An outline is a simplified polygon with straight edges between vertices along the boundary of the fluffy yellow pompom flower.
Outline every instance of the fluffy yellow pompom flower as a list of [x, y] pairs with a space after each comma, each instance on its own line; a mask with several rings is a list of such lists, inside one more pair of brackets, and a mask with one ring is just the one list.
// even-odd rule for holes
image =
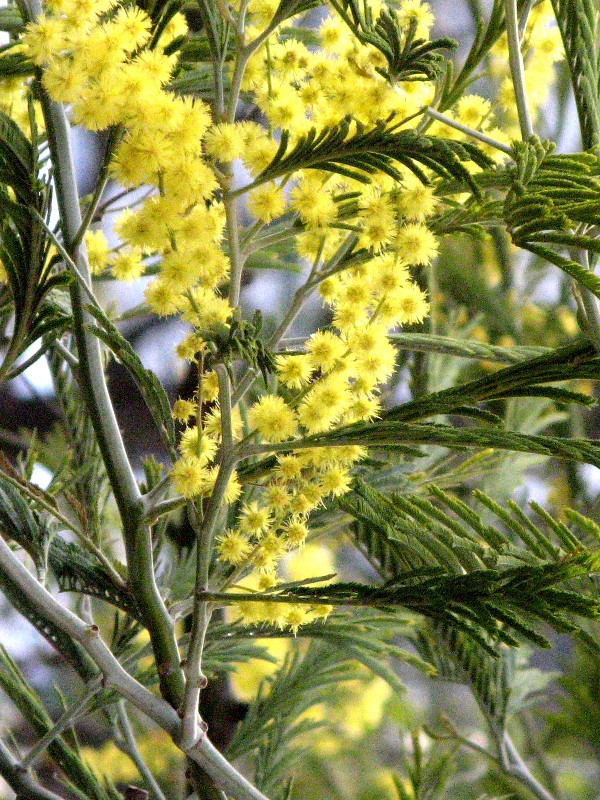
[[298, 411], [298, 417], [302, 426], [311, 434], [328, 430], [339, 420], [348, 406], [350, 401], [349, 391], [345, 383], [336, 381], [332, 382], [319, 381], [311, 390], [301, 402]]
[[35, 23], [28, 23], [21, 41], [24, 52], [36, 65], [41, 66], [64, 49], [66, 42], [64, 19], [40, 15]]
[[267, 531], [272, 522], [271, 513], [270, 509], [264, 506], [261, 508], [255, 500], [243, 506], [241, 517], [240, 527], [249, 533], [257, 536]]
[[268, 133], [256, 123], [245, 121], [247, 122], [241, 123], [244, 140], [244, 147], [242, 157], [245, 164], [253, 175], [260, 173], [270, 164], [278, 148], [278, 143], [268, 135]]
[[330, 194], [320, 180], [311, 177], [302, 179], [291, 192], [291, 207], [297, 211], [301, 219], [308, 227], [319, 228], [325, 227], [333, 221], [337, 214], [336, 204]]
[[305, 354], [287, 355], [278, 356], [276, 360], [276, 366], [278, 375], [281, 383], [290, 388], [298, 389], [307, 384], [310, 379], [313, 369], [311, 362], [310, 357]]
[[142, 275], [145, 267], [142, 258], [142, 252], [140, 247], [133, 247], [129, 248], [125, 248], [113, 256], [111, 267], [115, 279], [127, 282], [132, 282]]
[[149, 36], [152, 24], [151, 20], [145, 12], [138, 8], [134, 7], [130, 8], [120, 8], [111, 22], [115, 28], [118, 35], [119, 44], [125, 52], [131, 52], [145, 43]]
[[398, 197], [397, 206], [399, 213], [408, 220], [412, 220], [421, 222], [435, 211], [438, 201], [435, 195], [432, 187], [424, 184], [415, 176], [411, 176], [404, 181], [403, 185]]
[[161, 84], [167, 83], [171, 77], [171, 73], [177, 61], [177, 57], [172, 55], [168, 56], [157, 50], [145, 50], [133, 59], [132, 64], [140, 67], [146, 76]]
[[191, 401], [180, 398], [178, 398], [173, 405], [172, 414], [173, 418], [184, 423], [192, 416], [196, 414], [197, 406]]
[[340, 467], [334, 467], [326, 472], [321, 476], [320, 483], [321, 488], [326, 494], [330, 494], [336, 497], [340, 496], [346, 493], [350, 490], [352, 479], [347, 469]]
[[410, 223], [401, 228], [396, 239], [395, 246], [398, 253], [407, 264], [421, 265], [429, 264], [437, 255], [438, 251], [438, 244], [435, 236], [425, 225], [418, 223]]
[[310, 337], [307, 343], [307, 349], [310, 356], [310, 361], [315, 369], [320, 369], [325, 372], [330, 371], [344, 355], [347, 349], [347, 345], [340, 338], [330, 331], [318, 331]]
[[305, 522], [300, 518], [293, 518], [282, 528], [282, 534], [291, 547], [298, 547], [304, 544], [308, 535], [308, 528]]
[[207, 480], [209, 477], [209, 472], [196, 457], [187, 455], [180, 459], [175, 463], [171, 472], [171, 478], [175, 488], [183, 497], [190, 498], [202, 494], [207, 486]]
[[217, 449], [217, 443], [206, 435], [201, 435], [200, 429], [196, 426], [188, 427], [183, 433], [179, 445], [180, 452], [185, 456], [194, 456], [204, 467], [214, 456]]
[[413, 324], [418, 322], [422, 322], [429, 312], [429, 304], [423, 291], [415, 284], [409, 284], [391, 295], [384, 302], [388, 301], [388, 306], [383, 312], [393, 317], [398, 324]]
[[109, 258], [110, 249], [105, 235], [102, 230], [93, 231], [88, 229], [85, 234], [84, 240], [86, 245], [89, 264], [92, 275], [100, 274], [106, 268]]
[[299, 604], [291, 604], [283, 619], [283, 623], [289, 627], [295, 636], [297, 633], [301, 625], [309, 619], [309, 613], [305, 608], [305, 607]]
[[284, 192], [280, 187], [273, 183], [267, 183], [258, 187], [249, 193], [247, 205], [248, 210], [256, 220], [266, 223], [270, 222], [283, 214], [286, 206], [286, 200]]
[[236, 530], [228, 530], [216, 539], [216, 549], [220, 559], [229, 565], [237, 566], [246, 560], [251, 551], [251, 547], [244, 535], [240, 532]]
[[68, 58], [57, 57], [52, 59], [43, 73], [42, 82], [44, 87], [56, 102], [65, 103], [72, 103], [79, 97], [86, 83], [86, 73]]
[[297, 422], [295, 413], [280, 396], [265, 395], [250, 409], [248, 417], [251, 426], [257, 429], [260, 434], [266, 441], [275, 442], [280, 442], [293, 437], [297, 429]]
[[165, 281], [159, 279], [151, 282], [145, 290], [144, 295], [149, 308], [155, 313], [160, 316], [166, 316], [174, 314], [179, 310], [179, 296], [172, 287], [168, 285]]
[[348, 413], [345, 417], [345, 421], [349, 423], [354, 422], [371, 420], [379, 416], [381, 412], [381, 405], [378, 397], [368, 393], [358, 393], [351, 403]]
[[116, 76], [110, 72], [104, 74], [97, 80], [89, 84], [74, 103], [72, 109], [73, 122], [93, 131], [103, 130], [119, 122], [121, 115], [121, 105], [122, 99], [120, 95]]
[[205, 149], [208, 155], [216, 160], [226, 162], [231, 161], [241, 156], [244, 149], [244, 138], [243, 131], [238, 124], [233, 123], [221, 123], [212, 127], [205, 133], [204, 140]]

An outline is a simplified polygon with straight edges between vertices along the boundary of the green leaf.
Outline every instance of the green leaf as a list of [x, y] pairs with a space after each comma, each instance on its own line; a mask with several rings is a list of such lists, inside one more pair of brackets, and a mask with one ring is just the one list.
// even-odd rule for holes
[[376, 21], [369, 6], [353, 0], [332, 0], [332, 5], [359, 41], [364, 45], [369, 45], [377, 49], [389, 62], [386, 70], [377, 67], [377, 71], [392, 83], [410, 80], [435, 80], [445, 73], [449, 61], [438, 51], [442, 49], [454, 49], [458, 43], [448, 37], [431, 41], [415, 38], [417, 27], [417, 19], [411, 19], [407, 28], [403, 29], [394, 10], [385, 7], [379, 12]]
[[[62, 734], [53, 740], [48, 748], [48, 753], [67, 778], [85, 797], [91, 800], [121, 800], [121, 795], [111, 781], [105, 778], [101, 781], [85, 763], [78, 752], [71, 747], [66, 740], [69, 735]], [[0, 684], [36, 734], [40, 738], [53, 728], [53, 723], [37, 695], [29, 685], [16, 664], [10, 657], [4, 648], [0, 646]]]
[[[24, 78], [34, 74], [35, 69], [32, 63], [22, 53], [12, 53], [0, 54], [0, 78], [5, 79], [15, 77]], [[0, 8], [0, 12], [12, 10], [9, 8]], [[0, 30], [2, 29], [0, 22]]]
[[515, 165], [512, 169], [512, 186], [506, 197], [504, 208], [504, 218], [514, 243], [557, 266], [595, 295], [600, 298], [600, 279], [585, 267], [555, 251], [550, 245], [599, 253], [600, 245], [594, 236], [572, 232], [582, 225], [596, 225], [600, 214], [600, 185], [596, 182], [600, 169], [600, 159], [595, 151], [569, 155], [552, 155], [553, 144], [532, 138], [529, 142], [515, 144]]
[[262, 183], [301, 169], [327, 170], [350, 177], [362, 182], [368, 182], [368, 176], [379, 170], [400, 181], [403, 176], [395, 164], [401, 164], [413, 172], [424, 182], [428, 182], [422, 168], [426, 167], [444, 178], [453, 178], [466, 182], [474, 192], [478, 190], [463, 162], [470, 161], [487, 168], [491, 162], [475, 145], [423, 135], [411, 130], [398, 130], [403, 122], [383, 121], [368, 130], [361, 124], [348, 117], [336, 125], [318, 132], [314, 129], [300, 139], [294, 147], [288, 151], [289, 133], [283, 130], [279, 148], [270, 165], [250, 184], [232, 192], [232, 196], [244, 193]]
[[359, 678], [355, 665], [344, 659], [336, 649], [329, 647], [323, 642], [312, 642], [302, 655], [298, 647], [294, 647], [287, 655], [279, 670], [273, 675], [263, 680], [256, 699], [249, 707], [246, 715], [237, 728], [227, 750], [227, 758], [234, 759], [252, 752], [256, 752], [255, 786], [273, 798], [275, 792], [280, 791], [285, 778], [303, 751], [298, 737], [324, 725], [325, 721], [316, 723], [302, 718], [306, 711], [326, 698], [330, 689], [334, 689], [341, 681]]
[[600, 600], [592, 596], [563, 591], [554, 588], [559, 584], [600, 572], [600, 558], [584, 554], [575, 554], [557, 563], [515, 567], [503, 570], [483, 569], [460, 575], [440, 575], [438, 570], [417, 570], [405, 572], [381, 586], [376, 587], [351, 582], [330, 584], [323, 588], [298, 587], [293, 590], [273, 591], [256, 594], [238, 593], [209, 593], [210, 599], [229, 602], [247, 602], [324, 603], [337, 605], [368, 606], [380, 609], [399, 607], [465, 631], [485, 645], [485, 637], [514, 646], [521, 639], [543, 647], [549, 647], [549, 642], [535, 629], [535, 623], [543, 622], [553, 626], [557, 631], [578, 633], [578, 625], [571, 620], [573, 616], [594, 619], [600, 617]]
[[405, 403], [387, 412], [385, 416], [386, 420], [410, 421], [424, 418], [437, 414], [448, 414], [453, 412], [458, 406], [482, 401], [527, 395], [530, 391], [535, 396], [538, 385], [580, 378], [597, 379], [600, 374], [600, 359], [592, 346], [587, 343], [576, 343], [571, 345], [550, 351], [533, 359], [523, 360], [515, 365], [497, 371], [490, 375], [435, 393], [422, 396], [417, 400]]
[[34, 156], [31, 143], [22, 132], [15, 121], [3, 112], [0, 112], [0, 157], [8, 160], [15, 159], [28, 177], [31, 173], [34, 162]]
[[344, 427], [334, 431], [276, 445], [268, 445], [268, 450], [283, 452], [315, 447], [332, 447], [355, 445], [392, 450], [397, 446], [414, 445], [429, 445], [460, 450], [467, 448], [491, 448], [517, 452], [534, 453], [592, 465], [600, 467], [600, 444], [590, 440], [528, 435], [505, 430], [455, 428], [448, 425], [430, 423], [412, 424], [390, 421], [367, 424], [358, 424]]
[[9, 33], [19, 33], [24, 27], [22, 19], [17, 7], [13, 6], [8, 6], [0, 8], [0, 30]]
[[517, 364], [535, 357], [547, 355], [551, 352], [551, 348], [535, 346], [518, 346], [504, 347], [481, 342], [473, 339], [460, 339], [444, 336], [425, 333], [404, 332], [392, 333], [389, 338], [401, 349], [413, 350], [419, 352], [428, 352], [448, 354], [471, 359], [495, 361], [508, 364]]
[[169, 401], [164, 389], [154, 373], [150, 370], [145, 368], [133, 348], [104, 314], [101, 310], [88, 304], [87, 309], [97, 322], [99, 326], [87, 326], [89, 330], [106, 344], [118, 360], [122, 362], [132, 376], [157, 426], [170, 453], [175, 456], [175, 431]]
[[584, 148], [590, 148], [600, 143], [600, 23], [597, 6], [592, 0], [551, 0], [561, 33], [567, 58], [572, 85], [577, 107]]

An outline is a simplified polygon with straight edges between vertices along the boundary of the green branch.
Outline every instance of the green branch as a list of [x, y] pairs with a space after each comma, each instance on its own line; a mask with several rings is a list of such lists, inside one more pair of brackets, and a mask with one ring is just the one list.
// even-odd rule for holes
[[[162, 690], [171, 703], [177, 704], [183, 692], [183, 676], [179, 665], [180, 659], [172, 622], [155, 581], [150, 530], [143, 520], [143, 507], [141, 495], [127, 455], [105, 379], [100, 346], [97, 339], [88, 329], [95, 321], [85, 307], [86, 293], [78, 280], [70, 287], [74, 329], [79, 361], [78, 377], [82, 394], [91, 419], [122, 521], [131, 586], [143, 611], [144, 623], [149, 630], [157, 660]], [[87, 287], [92, 286], [85, 245], [73, 246], [81, 229], [82, 221], [71, 146], [70, 131], [63, 106], [52, 101], [44, 89], [40, 86], [40, 95], [54, 171], [57, 198], [65, 247]], [[35, 19], [41, 12], [40, 0], [29, 0], [30, 19]]]
[[523, 140], [529, 139], [534, 133], [526, 92], [523, 60], [521, 54], [517, 0], [505, 0], [506, 25], [509, 53], [509, 61], [517, 108], [521, 133]]

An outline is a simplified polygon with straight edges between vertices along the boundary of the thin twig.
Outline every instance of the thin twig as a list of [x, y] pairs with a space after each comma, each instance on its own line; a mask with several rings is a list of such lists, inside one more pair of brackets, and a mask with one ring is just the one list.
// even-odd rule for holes
[[71, 531], [87, 550], [96, 557], [109, 574], [114, 582], [121, 587], [125, 586], [124, 580], [114, 568], [107, 557], [94, 543], [90, 538], [75, 525], [55, 506], [47, 500], [42, 493], [30, 488], [25, 481], [17, 480], [0, 467], [0, 475], [12, 486], [19, 491], [24, 493], [30, 500], [42, 508], [60, 522], [67, 530]]
[[149, 525], [153, 525], [163, 516], [182, 507], [188, 502], [186, 498], [180, 495], [151, 504], [148, 503], [145, 517], [146, 521]]
[[0, 740], [0, 774], [9, 785], [19, 798], [30, 800], [63, 800], [60, 796], [49, 790], [39, 785], [27, 772], [23, 771], [18, 763], [6, 747]]
[[30, 770], [52, 743], [66, 728], [70, 727], [82, 711], [84, 711], [88, 703], [103, 687], [103, 677], [99, 676], [90, 682], [77, 700], [67, 707], [52, 727], [37, 743], [27, 754], [21, 761], [20, 766], [22, 770]]
[[534, 133], [527, 96], [525, 83], [524, 66], [521, 52], [518, 22], [517, 0], [505, 0], [506, 24], [509, 54], [509, 62], [516, 103], [522, 139], [527, 141]]
[[[214, 487], [196, 542], [197, 551], [192, 624], [189, 647], [186, 655], [184, 668], [186, 683], [181, 715], [180, 745], [183, 749], [198, 738], [198, 709], [201, 690], [206, 686], [206, 679], [202, 672], [202, 657], [206, 633], [212, 613], [212, 605], [203, 598], [208, 590], [209, 570], [215, 532], [227, 486], [236, 464], [233, 454], [223, 451], [221, 464]], [[204, 732], [199, 734], [200, 740]]]
[[124, 701], [120, 700], [117, 705], [117, 722], [122, 738], [116, 739], [117, 746], [125, 753], [129, 756], [136, 766], [141, 776], [145, 782], [151, 795], [157, 800], [166, 800], [166, 798], [139, 751], [125, 707]]
[[[101, 638], [96, 625], [87, 625], [69, 609], [58, 602], [36, 579], [14, 554], [4, 539], [0, 535], [0, 573], [16, 584], [41, 618], [57, 626], [82, 646], [104, 676], [105, 686], [112, 689], [153, 720], [177, 742], [179, 738], [180, 720], [176, 711], [170, 704], [155, 695], [128, 674]], [[249, 783], [212, 744], [206, 736], [201, 736], [183, 751], [204, 769], [224, 790], [240, 800], [268, 800], [265, 795]], [[56, 800], [55, 795], [47, 795], [43, 800]]]
[[518, 752], [509, 735], [505, 733], [504, 737], [499, 747], [500, 760], [504, 771], [509, 775], [517, 780], [525, 786], [540, 800], [557, 800], [532, 774]]
[[432, 118], [451, 127], [504, 153], [509, 156], [513, 155], [512, 149], [506, 145], [499, 142], [486, 134], [469, 127], [430, 107], [426, 107], [425, 113]]

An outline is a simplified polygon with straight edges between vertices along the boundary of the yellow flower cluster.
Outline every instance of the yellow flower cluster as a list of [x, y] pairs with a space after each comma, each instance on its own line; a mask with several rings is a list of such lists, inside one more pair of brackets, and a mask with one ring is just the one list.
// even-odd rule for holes
[[[178, 400], [172, 412], [184, 427], [171, 481], [183, 498], [208, 498], [214, 491], [222, 442], [217, 373], [203, 369], [211, 329], [223, 330], [234, 311], [221, 292], [236, 254], [238, 222], [226, 202], [233, 162], [239, 160], [254, 180], [271, 163], [284, 128], [292, 145], [309, 130], [335, 125], [348, 116], [367, 128], [393, 116], [395, 124], [414, 125], [413, 117], [435, 99], [433, 81], [390, 82], [380, 73], [386, 66], [381, 52], [356, 40], [343, 20], [329, 8], [317, 31], [321, 47], [308, 49], [286, 25], [274, 29], [255, 50], [241, 76], [241, 86], [262, 113], [267, 124], [235, 120], [234, 112], [213, 120], [208, 105], [196, 98], [174, 94], [168, 87], [178, 59], [166, 46], [187, 31], [184, 17], [177, 13], [158, 35], [148, 14], [136, 7], [119, 5], [113, 0], [47, 0], [45, 14], [28, 27], [20, 46], [43, 72], [43, 85], [54, 100], [70, 105], [73, 122], [94, 131], [114, 127], [121, 135], [110, 166], [111, 174], [124, 188], [151, 187], [151, 191], [121, 214], [114, 228], [122, 243], [112, 251], [102, 231], [91, 231], [85, 236], [93, 274], [109, 269], [115, 279], [130, 281], [142, 276], [149, 262], [157, 274], [145, 291], [146, 304], [158, 315], [180, 314], [191, 330], [176, 349], [179, 356], [199, 364], [199, 390], [191, 400]], [[277, 356], [278, 392], [264, 394], [247, 409], [234, 408], [230, 422], [234, 442], [249, 436], [268, 444], [292, 443], [289, 454], [277, 456], [275, 468], [257, 485], [244, 489], [234, 472], [224, 492], [225, 503], [239, 502], [237, 520], [217, 537], [217, 551], [231, 582], [266, 590], [277, 583], [281, 558], [306, 542], [309, 514], [325, 501], [349, 491], [351, 469], [366, 453], [358, 447], [292, 449], [294, 440], [378, 417], [381, 391], [395, 370], [396, 352], [388, 337], [393, 328], [422, 321], [428, 313], [427, 297], [411, 276], [411, 268], [429, 264], [438, 254], [438, 240], [427, 224], [439, 202], [434, 191], [405, 169], [398, 180], [377, 171], [368, 185], [327, 171], [302, 169], [280, 181], [255, 183], [244, 199], [254, 222], [238, 237], [247, 243], [263, 227], [292, 219], [298, 260], [312, 265], [311, 275], [332, 315], [332, 325], [311, 335], [302, 349]], [[544, 2], [533, 10], [526, 40], [529, 75], [558, 59], [555, 30], [548, 27]], [[239, 603], [238, 611], [246, 621], [266, 621], [296, 628], [329, 610], [269, 603]], [[495, 128], [492, 103], [474, 94], [461, 98], [452, 112], [460, 122], [505, 141], [507, 136]], [[269, 27], [280, 0], [249, 0], [243, 41], [252, 43]], [[434, 20], [429, 5], [421, 0], [400, 0], [394, 13], [403, 27], [416, 20], [417, 36], [427, 39]], [[363, 257], [342, 271], [337, 256], [350, 241]], [[457, 139], [465, 135], [436, 121], [430, 131]], [[384, 6], [383, 0], [369, 0], [375, 18]], [[233, 58], [232, 75], [241, 62]]]
[[[15, 120], [21, 129], [28, 130], [29, 126], [29, 114], [27, 97], [28, 93], [28, 82], [20, 77], [5, 77], [0, 79], [0, 111]], [[36, 115], [36, 123], [39, 129], [43, 130], [43, 120], [36, 103], [35, 105]]]
[[[176, 96], [165, 89], [177, 60], [163, 51], [171, 41], [188, 30], [183, 15], [176, 14], [162, 32], [160, 40], [149, 45], [152, 23], [145, 12], [135, 7], [115, 8], [112, 0], [54, 0], [46, 4], [46, 13], [28, 27], [21, 44], [25, 52], [43, 71], [42, 83], [54, 101], [70, 104], [73, 122], [93, 131], [119, 125], [123, 134], [111, 164], [111, 173], [124, 187], [153, 186], [159, 191], [134, 211], [125, 211], [115, 227], [123, 243], [112, 256], [101, 231], [87, 234], [92, 271], [99, 274], [109, 263], [116, 279], [130, 281], [144, 274], [146, 256], [160, 255], [160, 276], [147, 290], [148, 305], [159, 314], [181, 312], [193, 322], [205, 323], [213, 311], [221, 319], [228, 319], [229, 310], [212, 290], [227, 277], [228, 263], [219, 246], [225, 218], [219, 204], [210, 204], [218, 182], [203, 157], [201, 137], [211, 124], [210, 108], [200, 100]], [[198, 316], [195, 306], [203, 306]]]

